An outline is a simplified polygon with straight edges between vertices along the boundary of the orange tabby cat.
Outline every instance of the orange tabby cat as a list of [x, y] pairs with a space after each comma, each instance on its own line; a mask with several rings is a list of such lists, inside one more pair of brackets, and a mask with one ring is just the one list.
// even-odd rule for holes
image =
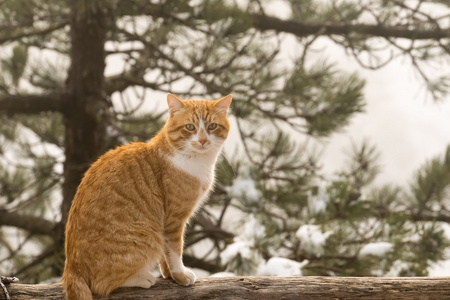
[[227, 111], [232, 99], [231, 94], [216, 101], [194, 100], [181, 100], [169, 93], [167, 99], [169, 110], [169, 118], [160, 132], [148, 143], [135, 143], [117, 148], [100, 157], [86, 173], [77, 191], [70, 210], [66, 230], [66, 259], [63, 280], [68, 300], [92, 299], [92, 294], [104, 296], [120, 286], [149, 288], [157, 282], [150, 272], [159, 261], [161, 273], [165, 278], [170, 277], [181, 285], [189, 285], [195, 282], [196, 278], [193, 272], [184, 266], [182, 261], [183, 239], [185, 224], [206, 198], [214, 180], [214, 169], [217, 158], [229, 131], [229, 123], [227, 119]]

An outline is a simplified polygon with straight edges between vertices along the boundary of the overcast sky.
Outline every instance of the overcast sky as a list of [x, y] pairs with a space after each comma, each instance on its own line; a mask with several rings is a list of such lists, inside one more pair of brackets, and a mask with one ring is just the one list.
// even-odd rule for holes
[[366, 81], [365, 94], [367, 102], [366, 112], [358, 115], [353, 119], [350, 126], [341, 134], [334, 135], [324, 156], [326, 168], [331, 170], [336, 168], [344, 161], [343, 153], [349, 149], [351, 142], [359, 143], [366, 139], [370, 141], [379, 148], [382, 171], [376, 183], [391, 183], [406, 184], [412, 177], [413, 173], [429, 159], [444, 153], [446, 146], [450, 144], [450, 96], [437, 104], [425, 92], [424, 82], [417, 75], [410, 64], [397, 60], [380, 70], [372, 71], [362, 69], [350, 58], [342, 54], [342, 51], [336, 51], [336, 59], [347, 69], [351, 70], [355, 69]]

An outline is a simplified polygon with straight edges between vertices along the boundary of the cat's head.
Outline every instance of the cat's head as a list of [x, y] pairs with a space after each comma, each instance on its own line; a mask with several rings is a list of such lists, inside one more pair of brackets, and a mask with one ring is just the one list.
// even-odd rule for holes
[[227, 137], [230, 126], [227, 117], [227, 112], [232, 99], [231, 95], [226, 96], [218, 100], [213, 101], [201, 100], [181, 100], [173, 95], [168, 94], [167, 99], [169, 110], [169, 118], [166, 125], [168, 140], [172, 147], [187, 154], [207, 153], [211, 151], [219, 151]]

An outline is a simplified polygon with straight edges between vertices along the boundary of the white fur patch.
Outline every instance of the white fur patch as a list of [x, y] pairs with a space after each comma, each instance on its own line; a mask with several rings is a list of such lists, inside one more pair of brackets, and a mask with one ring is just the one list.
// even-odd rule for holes
[[208, 150], [204, 153], [194, 153], [190, 154], [176, 153], [172, 156], [169, 156], [168, 158], [174, 166], [180, 170], [193, 176], [199, 179], [202, 185], [209, 182], [213, 179], [215, 163], [220, 152], [220, 148], [214, 147]]
[[188, 281], [188, 285], [192, 284], [196, 281], [196, 277], [194, 273], [189, 269], [184, 266], [181, 256], [179, 256], [176, 252], [171, 249], [169, 249], [169, 257], [170, 265], [169, 267], [172, 273], [182, 273], [187, 277]]
[[145, 264], [144, 267], [135, 274], [129, 278], [126, 282], [122, 284], [122, 287], [134, 287], [149, 288], [155, 284], [156, 283], [156, 279], [152, 274], [151, 272], [154, 268], [154, 266], [149, 264]]
[[202, 129], [206, 131], [205, 124], [203, 118], [200, 118], [199, 123], [199, 129]]
[[211, 149], [207, 152], [203, 154], [194, 154], [189, 156], [182, 154], [176, 154], [172, 157], [168, 157], [169, 161], [178, 169], [186, 173], [195, 177], [200, 180], [199, 195], [196, 200], [196, 204], [192, 212], [192, 216], [199, 209], [207, 198], [207, 196], [214, 180], [214, 170], [216, 161], [221, 148], [217, 149]]
[[169, 249], [169, 254], [170, 268], [171, 272], [173, 272], [184, 273], [185, 269], [181, 258], [176, 252], [171, 249]]
[[[199, 137], [200, 133], [201, 132], [206, 135], [207, 140], [211, 140], [211, 135], [207, 133], [207, 129], [206, 131], [204, 120], [201, 118], [200, 117], [199, 126], [199, 127], [196, 134], [192, 136], [191, 141], [195, 142], [198, 141], [199, 141]], [[213, 142], [212, 140], [211, 142]]]

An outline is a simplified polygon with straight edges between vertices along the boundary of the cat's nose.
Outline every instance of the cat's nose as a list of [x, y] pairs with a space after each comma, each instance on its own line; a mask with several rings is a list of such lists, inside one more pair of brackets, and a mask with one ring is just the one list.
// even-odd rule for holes
[[207, 141], [207, 139], [205, 138], [199, 138], [198, 140], [203, 146]]

